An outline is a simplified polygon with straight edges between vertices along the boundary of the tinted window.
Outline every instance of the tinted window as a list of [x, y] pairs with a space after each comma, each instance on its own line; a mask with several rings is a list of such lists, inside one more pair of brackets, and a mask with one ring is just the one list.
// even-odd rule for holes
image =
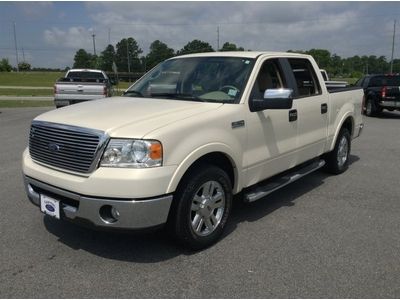
[[299, 97], [303, 97], [317, 95], [321, 93], [321, 89], [316, 75], [310, 61], [306, 59], [288, 59], [293, 72], [295, 79], [297, 87]]
[[376, 76], [371, 78], [369, 85], [371, 87], [390, 86], [400, 86], [400, 76]]
[[82, 72], [74, 71], [68, 73], [67, 78], [85, 79], [104, 79], [104, 77], [102, 73], [98, 72]]

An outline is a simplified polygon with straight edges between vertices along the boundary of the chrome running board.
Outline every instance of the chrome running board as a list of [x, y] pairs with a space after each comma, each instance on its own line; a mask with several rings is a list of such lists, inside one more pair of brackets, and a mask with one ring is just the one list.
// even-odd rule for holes
[[303, 177], [308, 174], [321, 168], [325, 165], [325, 161], [321, 159], [313, 162], [301, 168], [270, 181], [268, 181], [264, 186], [257, 185], [252, 189], [245, 193], [244, 198], [245, 202], [253, 202], [260, 199], [281, 188]]

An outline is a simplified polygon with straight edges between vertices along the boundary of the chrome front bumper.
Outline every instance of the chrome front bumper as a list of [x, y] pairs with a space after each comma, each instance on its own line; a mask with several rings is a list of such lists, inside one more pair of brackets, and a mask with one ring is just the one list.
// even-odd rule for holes
[[[88, 221], [96, 226], [112, 228], [129, 229], [143, 229], [157, 226], [166, 223], [169, 211], [172, 201], [172, 195], [168, 195], [156, 198], [142, 200], [128, 199], [108, 199], [84, 196], [52, 186], [29, 177], [24, 176], [25, 187], [29, 200], [35, 205], [40, 207], [40, 194], [50, 196], [60, 201], [60, 209], [61, 219], [67, 219], [73, 221]], [[117, 220], [110, 221], [101, 214], [102, 209], [104, 212], [104, 207], [112, 207], [118, 210], [119, 216]]]

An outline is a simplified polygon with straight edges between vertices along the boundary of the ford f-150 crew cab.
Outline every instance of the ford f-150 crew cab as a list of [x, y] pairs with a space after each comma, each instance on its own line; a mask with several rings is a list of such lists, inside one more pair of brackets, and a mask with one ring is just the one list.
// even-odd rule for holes
[[112, 96], [112, 84], [106, 73], [100, 70], [88, 69], [70, 69], [65, 75], [65, 77], [59, 79], [54, 86], [54, 101], [57, 108], [85, 101], [98, 99]]
[[155, 227], [166, 223], [176, 238], [186, 246], [196, 249], [204, 248], [215, 242], [221, 235], [230, 215], [233, 195], [241, 193], [245, 201], [255, 201], [313, 171], [323, 167], [335, 174], [343, 173], [348, 168], [351, 140], [360, 135], [362, 128], [362, 89], [352, 88], [328, 92], [318, 67], [311, 56], [291, 53], [259, 52], [218, 52], [180, 56], [164, 61], [127, 89], [123, 96], [87, 102], [44, 113], [33, 120], [30, 131], [29, 146], [23, 153], [23, 170], [26, 189], [29, 199], [45, 213], [54, 217], [104, 227], [120, 229], [139, 229]]

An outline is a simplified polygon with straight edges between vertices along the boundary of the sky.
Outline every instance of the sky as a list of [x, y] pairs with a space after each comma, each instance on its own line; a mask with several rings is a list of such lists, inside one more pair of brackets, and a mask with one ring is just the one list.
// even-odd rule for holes
[[[135, 2], [102, 2], [98, 1], [84, 2], [26, 2], [0, 1], [0, 58], [8, 58], [11, 64], [15, 67], [16, 61], [13, 25], [15, 21], [18, 53], [20, 61], [24, 58], [34, 67], [63, 68], [73, 65], [73, 57], [80, 47], [93, 54], [93, 45], [92, 34], [95, 34], [96, 52], [102, 52], [109, 42], [114, 45], [123, 38], [132, 37], [137, 41], [144, 54], [148, 53], [151, 42], [158, 39], [177, 51], [194, 38], [208, 42], [217, 49], [217, 30], [219, 26], [219, 43], [221, 48], [224, 42], [230, 42], [251, 50], [264, 51], [308, 50], [314, 48], [326, 49], [342, 57], [349, 57], [355, 55], [368, 55], [385, 56], [389, 61], [391, 56], [394, 21], [400, 14], [400, 2], [265, 2], [261, 1], [227, 2], [204, 1], [190, 2]], [[400, 58], [400, 20], [397, 21], [394, 58]]]

